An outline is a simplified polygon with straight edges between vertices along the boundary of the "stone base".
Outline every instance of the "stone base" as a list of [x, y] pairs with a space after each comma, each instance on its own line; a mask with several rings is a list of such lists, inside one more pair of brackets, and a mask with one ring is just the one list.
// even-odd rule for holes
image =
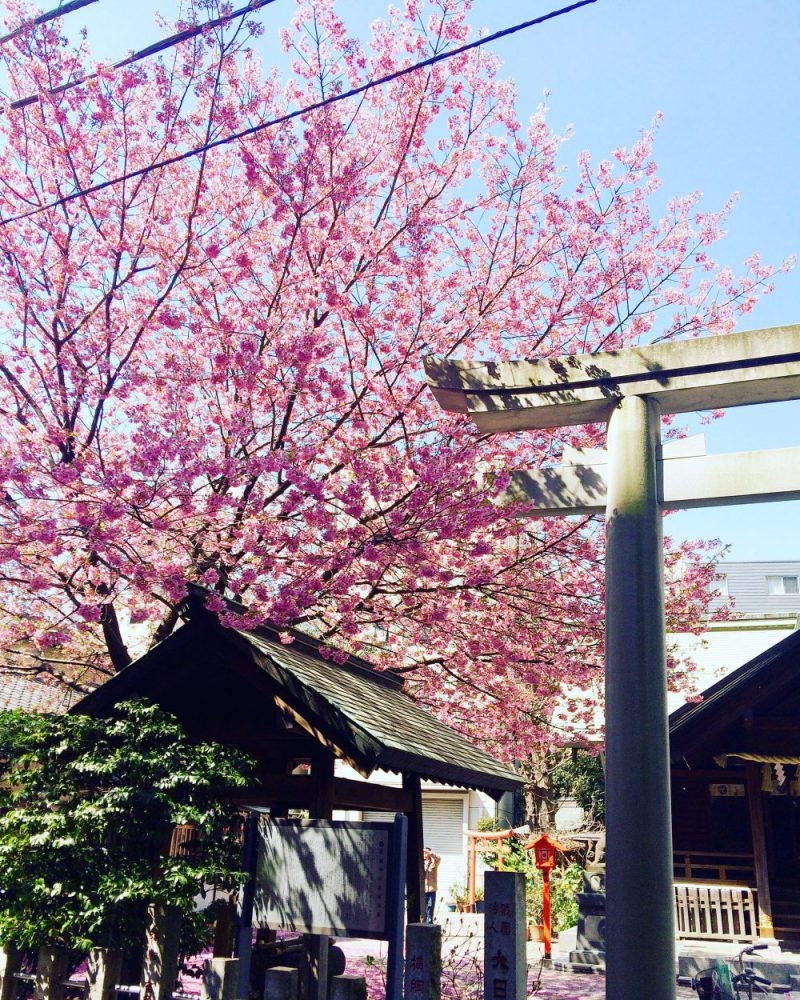
[[579, 911], [578, 925], [571, 933], [567, 932], [562, 936], [558, 953], [553, 955], [553, 968], [557, 970], [578, 973], [605, 973], [605, 875], [603, 871], [584, 872], [584, 890], [576, 895]]
[[576, 973], [603, 974], [605, 970], [605, 952], [598, 950], [581, 948], [577, 942], [577, 927], [562, 932], [558, 946], [558, 950], [553, 953], [552, 960], [552, 968], [558, 971]]
[[[601, 965], [595, 961], [598, 955], [591, 953], [571, 952], [566, 959], [560, 956], [554, 955], [551, 964], [551, 968], [556, 971], [576, 974], [605, 975], [604, 955]], [[585, 956], [588, 960], [582, 961], [580, 956]]]
[[[727, 963], [733, 972], [738, 970], [738, 965], [734, 964], [737, 956], [746, 945], [742, 943], [720, 942], [722, 943], [679, 941], [677, 947], [678, 982], [689, 982], [692, 976], [713, 966], [716, 960], [721, 960]], [[745, 957], [745, 967], [752, 966], [756, 974], [767, 979], [776, 986], [794, 986], [800, 982], [800, 954], [781, 950], [777, 943], [764, 950]], [[765, 939], [761, 943], [770, 943]]]
[[[605, 924], [606, 918], [604, 880], [600, 883], [596, 874], [584, 873], [584, 891], [577, 894], [579, 915], [575, 948], [570, 952], [569, 962], [576, 966], [605, 967]], [[603, 888], [595, 888], [598, 884]]]

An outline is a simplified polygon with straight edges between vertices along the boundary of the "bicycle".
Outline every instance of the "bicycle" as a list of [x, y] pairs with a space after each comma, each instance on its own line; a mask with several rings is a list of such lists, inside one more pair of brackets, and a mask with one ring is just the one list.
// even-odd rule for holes
[[742, 948], [736, 959], [739, 970], [732, 975], [726, 962], [718, 961], [714, 968], [707, 969], [692, 977], [691, 987], [698, 995], [699, 1000], [734, 1000], [734, 990], [736, 1000], [753, 1000], [754, 991], [760, 994], [788, 995], [791, 987], [781, 985], [773, 987], [771, 981], [754, 973], [751, 959], [749, 967], [745, 968], [745, 956], [768, 947], [765, 943]]

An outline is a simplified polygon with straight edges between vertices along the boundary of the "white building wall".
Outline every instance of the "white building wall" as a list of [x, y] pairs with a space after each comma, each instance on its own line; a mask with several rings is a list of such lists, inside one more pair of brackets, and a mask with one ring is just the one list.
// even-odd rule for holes
[[[724, 561], [718, 564], [717, 571], [722, 578], [720, 585], [720, 598], [711, 604], [712, 611], [727, 603], [727, 598], [731, 598], [734, 604], [734, 615], [780, 615], [789, 613], [800, 614], [800, 561], [796, 560], [768, 561]], [[785, 587], [780, 585], [779, 581], [785, 581]]]
[[[772, 617], [751, 617], [723, 622], [709, 623], [706, 632], [700, 637], [689, 634], [669, 634], [668, 642], [673, 643], [681, 653], [689, 656], [696, 666], [693, 676], [696, 690], [700, 692], [789, 635], [797, 627], [797, 618], [793, 615]], [[668, 706], [670, 712], [681, 706], [686, 699], [681, 694], [669, 693]]]
[[[442, 858], [439, 869], [438, 882], [437, 912], [443, 912], [449, 900], [452, 886], [466, 886], [468, 877], [468, 831], [477, 829], [480, 820], [486, 818], [494, 820], [497, 814], [497, 805], [492, 797], [483, 792], [422, 781], [423, 829], [423, 842]], [[392, 772], [376, 771], [367, 780], [342, 761], [336, 761], [335, 776], [358, 780], [366, 780], [391, 787], [400, 787], [401, 776]], [[392, 814], [379, 812], [361, 812], [349, 810], [334, 812], [334, 819], [375, 820], [391, 818]], [[479, 859], [477, 867], [478, 875], [477, 883], [481, 885], [484, 868]]]

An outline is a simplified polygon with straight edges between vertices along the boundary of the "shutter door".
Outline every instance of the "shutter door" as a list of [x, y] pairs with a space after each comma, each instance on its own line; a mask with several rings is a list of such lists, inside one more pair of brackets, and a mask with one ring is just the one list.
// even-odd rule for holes
[[[464, 835], [464, 797], [459, 795], [435, 798], [423, 795], [423, 836], [424, 846], [428, 846], [441, 857], [438, 874], [437, 910], [441, 913], [441, 907], [449, 901], [451, 887], [455, 884], [466, 885], [467, 875], [466, 843]], [[362, 813], [363, 821], [393, 821], [394, 812], [372, 811], [367, 810]]]
[[393, 812], [371, 811], [367, 810], [362, 812], [362, 820], [366, 822], [393, 822], [396, 814]]
[[438, 874], [437, 909], [441, 911], [441, 907], [449, 901], [451, 885], [458, 884], [465, 885], [467, 877], [467, 868], [464, 829], [464, 798], [460, 796], [434, 798], [423, 796], [423, 835], [424, 845], [429, 847], [441, 857]]

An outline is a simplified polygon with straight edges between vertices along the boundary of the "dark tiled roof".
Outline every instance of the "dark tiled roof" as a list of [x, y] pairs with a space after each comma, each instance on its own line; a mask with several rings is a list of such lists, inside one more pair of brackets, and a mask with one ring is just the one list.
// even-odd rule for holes
[[[136, 695], [158, 700], [165, 690], [191, 684], [204, 658], [213, 657], [219, 686], [241, 688], [243, 698], [268, 698], [273, 705], [280, 701], [305, 729], [330, 743], [366, 773], [378, 769], [400, 771], [446, 783], [487, 790], [495, 795], [522, 787], [524, 781], [511, 768], [473, 746], [418, 705], [403, 690], [402, 679], [390, 671], [378, 671], [365, 661], [351, 656], [342, 664], [325, 658], [317, 641], [297, 633], [289, 646], [281, 640], [286, 636], [270, 626], [244, 631], [221, 627], [216, 616], [206, 610], [197, 587], [190, 593], [189, 622], [76, 704], [73, 711], [105, 715], [117, 702]], [[268, 695], [262, 690], [265, 682], [270, 686]]]
[[334, 664], [271, 641], [257, 632], [237, 632], [250, 646], [262, 667], [283, 685], [289, 687], [318, 714], [335, 715], [346, 725], [354, 742], [375, 761], [374, 766], [383, 770], [408, 771], [450, 783], [512, 790], [524, 783], [510, 768], [468, 743], [458, 734], [413, 702], [397, 683], [380, 683], [384, 676], [375, 671], [344, 670]]
[[669, 716], [669, 730], [673, 752], [700, 739], [704, 733], [719, 729], [737, 719], [744, 710], [753, 708], [784, 691], [796, 690], [800, 681], [800, 631], [796, 630], [702, 692], [702, 701], [683, 705]]
[[40, 678], [24, 674], [5, 673], [0, 671], [0, 710], [17, 709], [56, 713], [65, 713], [77, 699], [81, 696], [76, 692], [57, 684], [53, 684]]

